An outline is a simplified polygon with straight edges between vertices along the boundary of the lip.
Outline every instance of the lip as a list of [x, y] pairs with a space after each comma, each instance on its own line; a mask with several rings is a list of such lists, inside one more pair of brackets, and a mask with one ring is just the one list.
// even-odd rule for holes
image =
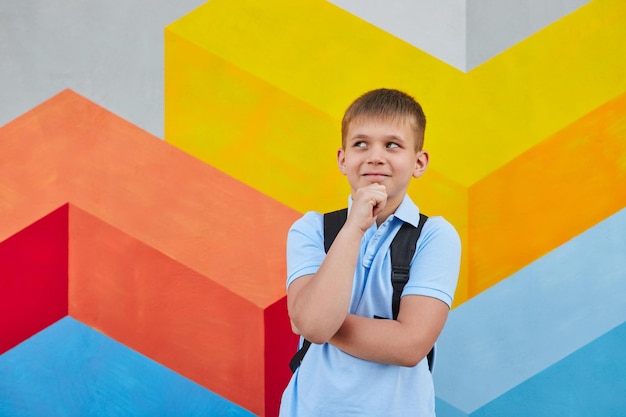
[[389, 175], [381, 173], [365, 173], [367, 174], [363, 174], [363, 176], [369, 179], [374, 180], [383, 180], [389, 178]]

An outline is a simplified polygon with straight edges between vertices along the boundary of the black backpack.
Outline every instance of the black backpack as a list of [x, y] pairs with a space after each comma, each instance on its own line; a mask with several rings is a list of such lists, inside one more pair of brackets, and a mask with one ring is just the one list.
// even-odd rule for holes
[[[428, 217], [420, 212], [420, 218], [417, 228], [405, 222], [397, 233], [392, 242], [390, 251], [392, 266], [392, 273], [391, 280], [393, 288], [392, 305], [393, 320], [397, 319], [402, 291], [408, 281], [411, 262], [416, 249], [416, 244], [424, 224]], [[347, 209], [340, 210], [324, 214], [324, 242], [325, 250], [327, 253], [335, 238], [345, 222], [347, 218]], [[290, 367], [293, 373], [298, 368], [310, 346], [311, 342], [305, 339], [302, 346], [290, 361]], [[434, 346], [427, 356], [429, 370], [432, 371], [434, 356]]]

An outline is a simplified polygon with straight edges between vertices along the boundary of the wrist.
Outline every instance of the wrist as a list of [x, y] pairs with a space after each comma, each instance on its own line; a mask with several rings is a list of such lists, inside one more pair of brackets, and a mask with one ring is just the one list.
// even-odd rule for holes
[[348, 219], [345, 223], [341, 230], [342, 232], [345, 231], [345, 233], [359, 238], [360, 239], [371, 226], [366, 224], [360, 224], [359, 222]]

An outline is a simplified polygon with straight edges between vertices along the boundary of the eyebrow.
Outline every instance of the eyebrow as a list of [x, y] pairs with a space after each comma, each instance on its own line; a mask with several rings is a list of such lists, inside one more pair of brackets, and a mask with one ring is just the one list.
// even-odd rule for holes
[[[385, 134], [384, 139], [389, 140], [402, 142], [406, 142], [406, 140], [399, 136], [395, 135], [386, 135]], [[366, 134], [364, 134], [360, 133], [353, 136], [348, 140], [352, 141], [362, 139], [369, 139], [372, 137]]]

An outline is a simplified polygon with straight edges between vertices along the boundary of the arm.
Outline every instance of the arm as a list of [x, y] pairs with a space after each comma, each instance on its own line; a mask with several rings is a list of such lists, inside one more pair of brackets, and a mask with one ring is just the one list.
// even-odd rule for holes
[[316, 274], [303, 276], [292, 282], [287, 292], [289, 314], [292, 324], [298, 333], [313, 343], [325, 343], [337, 330], [343, 322], [348, 312], [352, 288], [352, 281], [357, 258], [360, 239], [362, 233], [344, 227], [337, 237], [327, 256]]
[[339, 330], [330, 341], [331, 344], [352, 355], [366, 360], [393, 365], [408, 366], [414, 366], [418, 363], [428, 354], [438, 337], [447, 318], [449, 310], [448, 305], [437, 299], [425, 296], [409, 295], [402, 298], [399, 313], [397, 320], [387, 320], [373, 319], [349, 314]]
[[459, 273], [461, 249], [459, 236], [451, 225], [441, 219], [432, 218], [418, 250], [417, 257], [411, 267], [411, 278], [404, 289], [397, 320], [379, 320], [353, 316], [348, 316], [342, 327], [330, 342], [346, 352], [360, 358], [383, 363], [410, 366], [417, 364], [429, 352], [439, 335], [446, 321]]
[[351, 298], [354, 273], [359, 254], [360, 244], [364, 233], [373, 223], [386, 202], [385, 186], [374, 184], [357, 191], [353, 196], [353, 202], [349, 215], [316, 274], [299, 277], [289, 285], [287, 293], [289, 315], [294, 329], [312, 343], [320, 344], [327, 342], [343, 324], [348, 314]]

